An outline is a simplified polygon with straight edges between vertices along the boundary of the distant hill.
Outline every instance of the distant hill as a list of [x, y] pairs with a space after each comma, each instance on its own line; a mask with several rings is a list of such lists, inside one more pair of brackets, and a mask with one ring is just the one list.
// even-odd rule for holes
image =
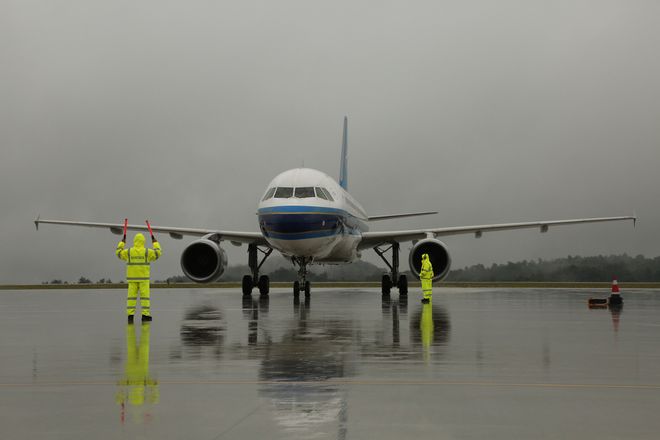
[[631, 282], [643, 282], [660, 281], [660, 257], [648, 258], [641, 255], [633, 257], [624, 254], [620, 255], [582, 257], [572, 256], [557, 259], [515, 262], [509, 262], [505, 264], [494, 264], [489, 267], [479, 264], [456, 270], [452, 270], [446, 280], [450, 281], [531, 281], [580, 282], [601, 281], [610, 280], [614, 275], [620, 280]]

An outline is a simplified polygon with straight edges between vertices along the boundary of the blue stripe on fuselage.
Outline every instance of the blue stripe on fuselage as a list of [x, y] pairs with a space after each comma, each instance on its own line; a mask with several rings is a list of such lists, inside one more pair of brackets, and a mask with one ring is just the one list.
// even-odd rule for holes
[[358, 219], [346, 211], [335, 208], [308, 206], [287, 206], [263, 208], [258, 210], [260, 227], [265, 237], [286, 240], [295, 240], [324, 237], [328, 237], [339, 234], [359, 234]]

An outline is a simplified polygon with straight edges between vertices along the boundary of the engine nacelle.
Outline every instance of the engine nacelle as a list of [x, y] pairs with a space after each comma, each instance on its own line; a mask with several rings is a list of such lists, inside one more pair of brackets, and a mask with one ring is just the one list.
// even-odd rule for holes
[[445, 244], [438, 240], [433, 238], [427, 238], [416, 243], [411, 250], [409, 256], [409, 264], [411, 272], [419, 279], [419, 275], [421, 267], [421, 259], [423, 254], [428, 254], [433, 268], [434, 276], [433, 280], [435, 281], [443, 279], [448, 275], [451, 264], [451, 259], [447, 248]]
[[185, 275], [193, 281], [200, 283], [206, 283], [215, 281], [222, 275], [227, 265], [227, 257], [225, 251], [215, 242], [205, 237], [192, 243], [184, 249], [180, 261], [181, 267]]

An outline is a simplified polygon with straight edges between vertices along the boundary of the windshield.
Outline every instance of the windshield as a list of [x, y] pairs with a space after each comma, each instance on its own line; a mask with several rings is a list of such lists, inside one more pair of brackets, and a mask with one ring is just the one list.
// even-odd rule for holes
[[274, 198], [288, 198], [292, 197], [293, 193], [293, 188], [291, 187], [278, 187], [275, 192]]
[[269, 189], [263, 198], [262, 201], [264, 201], [273, 197], [274, 194], [276, 189], [277, 188], [273, 187]]
[[325, 198], [330, 201], [334, 201], [333, 197], [332, 197], [327, 189], [323, 188], [317, 188], [317, 193], [319, 189], [326, 197]]
[[315, 197], [314, 188], [312, 187], [299, 187], [295, 188], [295, 197], [298, 198], [306, 198]]
[[328, 200], [328, 199], [322, 189], [318, 187], [315, 188], [316, 196], [319, 198], [326, 200]]

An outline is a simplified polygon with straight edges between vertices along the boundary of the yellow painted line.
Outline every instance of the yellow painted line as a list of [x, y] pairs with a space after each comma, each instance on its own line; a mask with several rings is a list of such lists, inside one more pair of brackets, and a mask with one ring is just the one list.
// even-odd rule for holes
[[[332, 385], [351, 386], [454, 386], [530, 388], [567, 389], [625, 389], [648, 390], [660, 390], [660, 384], [592, 384], [570, 383], [521, 383], [465, 381], [422, 381], [400, 380], [339, 380], [317, 381], [272, 381], [250, 380], [209, 380], [203, 381], [171, 380], [157, 381], [161, 385], [296, 385], [303, 386], [307, 385], [326, 386]], [[110, 386], [119, 385], [113, 381], [63, 381], [58, 382], [10, 383], [0, 383], [0, 388], [44, 387], [55, 386]]]

